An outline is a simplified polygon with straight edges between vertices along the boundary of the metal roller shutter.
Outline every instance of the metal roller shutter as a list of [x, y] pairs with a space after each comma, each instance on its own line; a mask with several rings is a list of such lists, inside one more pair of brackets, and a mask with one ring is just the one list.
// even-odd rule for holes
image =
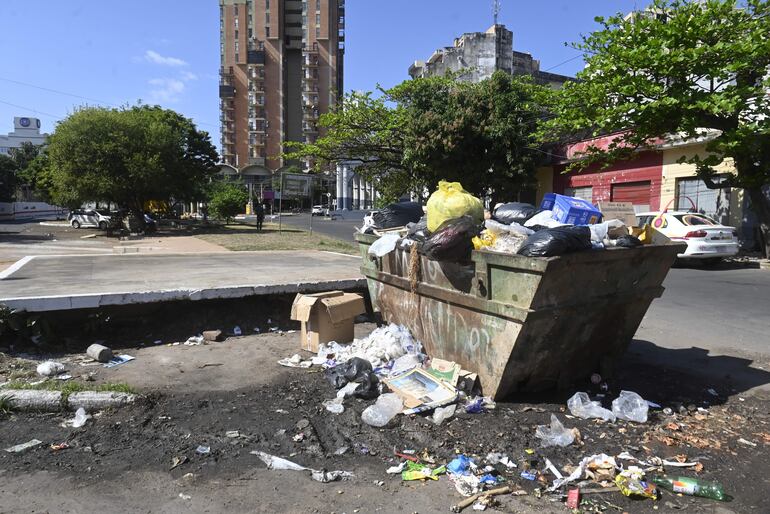
[[642, 181], [644, 182], [623, 183], [613, 184], [611, 188], [611, 201], [616, 202], [628, 202], [632, 203], [636, 212], [644, 212], [650, 210], [651, 198], [651, 181]]

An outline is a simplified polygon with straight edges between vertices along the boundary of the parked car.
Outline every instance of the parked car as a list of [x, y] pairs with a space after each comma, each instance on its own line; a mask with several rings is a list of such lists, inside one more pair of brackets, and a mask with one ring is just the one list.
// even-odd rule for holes
[[739, 243], [737, 236], [737, 230], [733, 227], [725, 226], [706, 216], [696, 212], [674, 211], [650, 212], [636, 214], [638, 226], [649, 224], [674, 241], [683, 241], [688, 245], [684, 253], [677, 255], [682, 259], [705, 259], [715, 262], [738, 253]]
[[102, 230], [109, 228], [111, 221], [111, 214], [107, 211], [98, 211], [94, 209], [77, 209], [70, 212], [67, 219], [72, 227], [76, 229], [83, 227], [96, 227]]
[[328, 208], [327, 208], [322, 205], [316, 205], [312, 207], [311, 214], [313, 216], [328, 216]]

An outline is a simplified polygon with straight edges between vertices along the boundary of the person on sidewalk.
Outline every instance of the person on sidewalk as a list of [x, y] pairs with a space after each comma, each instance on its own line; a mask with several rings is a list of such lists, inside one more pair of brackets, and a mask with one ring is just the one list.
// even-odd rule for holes
[[265, 215], [265, 211], [262, 202], [258, 202], [255, 207], [255, 212], [257, 220], [257, 230], [261, 231]]

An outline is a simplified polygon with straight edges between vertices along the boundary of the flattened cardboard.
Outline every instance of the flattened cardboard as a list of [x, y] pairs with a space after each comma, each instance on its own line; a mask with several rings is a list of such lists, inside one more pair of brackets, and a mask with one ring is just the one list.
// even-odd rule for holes
[[637, 222], [632, 202], [599, 202], [598, 206], [603, 216], [603, 220], [618, 219], [623, 221], [625, 225], [629, 227], [636, 226]]
[[450, 403], [456, 399], [457, 393], [456, 389], [442, 380], [437, 378], [420, 368], [415, 368], [396, 377], [384, 380], [385, 384], [396, 394], [401, 398], [406, 408], [405, 413], [414, 413], [432, 409]]
[[454, 362], [436, 358], [431, 358], [430, 366], [426, 371], [435, 377], [444, 381], [453, 386], [456, 386], [461, 372], [461, 366]]

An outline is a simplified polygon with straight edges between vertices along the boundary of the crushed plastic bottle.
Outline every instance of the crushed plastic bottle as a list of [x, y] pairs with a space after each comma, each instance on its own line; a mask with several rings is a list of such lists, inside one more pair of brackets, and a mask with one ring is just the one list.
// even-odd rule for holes
[[441, 425], [444, 421], [451, 418], [455, 414], [456, 408], [456, 404], [452, 404], [444, 407], [439, 407], [435, 409], [432, 417], [432, 421], [437, 425]]
[[600, 418], [605, 420], [614, 422], [617, 416], [611, 411], [602, 407], [600, 402], [596, 401], [591, 401], [587, 393], [583, 392], [577, 392], [568, 400], [567, 405], [571, 414], [584, 419], [596, 418]]
[[620, 419], [643, 423], [647, 421], [647, 417], [649, 405], [641, 396], [634, 392], [628, 391], [621, 391], [619, 397], [612, 402], [612, 412]]
[[551, 426], [543, 425], [537, 427], [535, 436], [542, 440], [542, 447], [559, 446], [564, 447], [570, 445], [574, 440], [575, 436], [572, 430], [566, 429], [554, 414], [551, 414]]
[[377, 427], [384, 427], [394, 417], [403, 410], [403, 402], [395, 393], [387, 393], [380, 395], [375, 404], [368, 407], [362, 412], [362, 420], [369, 425]]

